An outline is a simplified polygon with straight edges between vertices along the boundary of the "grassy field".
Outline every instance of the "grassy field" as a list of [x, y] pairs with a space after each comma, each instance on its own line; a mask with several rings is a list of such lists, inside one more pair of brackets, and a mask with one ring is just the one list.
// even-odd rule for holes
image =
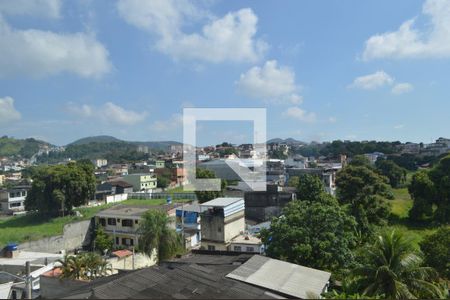
[[427, 223], [423, 223], [413, 222], [408, 219], [408, 213], [412, 206], [413, 202], [408, 192], [407, 188], [401, 188], [397, 189], [393, 189], [395, 200], [389, 200], [391, 207], [391, 213], [390, 224], [389, 228], [395, 229], [399, 231], [404, 233], [414, 244], [417, 248], [421, 240], [425, 237], [435, 232], [438, 229]]
[[[75, 209], [81, 213], [82, 217], [73, 216], [69, 216], [50, 219], [37, 216], [38, 215], [27, 215], [4, 218], [0, 218], [0, 248], [10, 242], [14, 242], [19, 243], [27, 241], [36, 240], [46, 237], [60, 235], [62, 234], [64, 225], [74, 222], [92, 218], [95, 214], [101, 210], [111, 207], [114, 204], [106, 204], [94, 207], [86, 207]], [[116, 204], [149, 206], [163, 204], [167, 203], [165, 199], [149, 199], [145, 200], [135, 199], [130, 199]], [[186, 202], [189, 200], [174, 200], [174, 202]]]

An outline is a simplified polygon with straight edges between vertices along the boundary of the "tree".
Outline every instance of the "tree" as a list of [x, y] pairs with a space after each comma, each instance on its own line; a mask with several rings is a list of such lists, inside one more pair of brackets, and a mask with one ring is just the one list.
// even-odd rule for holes
[[[221, 180], [221, 191], [195, 191], [195, 192], [200, 203], [203, 203], [218, 197], [220, 197], [224, 195], [224, 191], [226, 187], [226, 182], [225, 180]], [[196, 177], [199, 178], [216, 178], [215, 173], [207, 169], [197, 168], [196, 173]]]
[[299, 176], [293, 176], [291, 177], [290, 177], [288, 181], [288, 185], [289, 187], [293, 187], [297, 188], [299, 183]]
[[[409, 191], [414, 201], [414, 203], [410, 213], [411, 218], [416, 219], [421, 219], [432, 214], [435, 221], [446, 224], [450, 222], [450, 154], [440, 159], [435, 167], [429, 171], [422, 171], [418, 173], [413, 177], [413, 181], [409, 187]], [[433, 213], [432, 205], [436, 205], [436, 208]]]
[[351, 160], [349, 164], [353, 166], [364, 166], [368, 168], [373, 168], [373, 167], [370, 161], [366, 156], [362, 155], [355, 155]]
[[356, 224], [353, 217], [347, 215], [343, 209], [336, 203], [335, 204], [319, 202], [301, 201], [296, 200], [289, 203], [285, 208], [281, 217], [273, 219], [270, 228], [261, 231], [262, 242], [267, 246], [266, 251], [267, 255], [271, 257], [314, 268], [330, 270], [337, 270], [349, 266], [352, 262], [352, 254], [351, 249], [355, 241], [353, 233]]
[[99, 254], [90, 252], [89, 253], [85, 253], [74, 256], [75, 255], [65, 255], [64, 259], [58, 261], [61, 265], [62, 274], [61, 275], [62, 278], [89, 280], [105, 276], [111, 273], [112, 271], [111, 265], [104, 260]]
[[112, 238], [107, 235], [104, 231], [102, 227], [98, 227], [95, 232], [95, 241], [94, 239], [95, 246], [95, 250], [98, 250], [103, 254], [105, 250], [112, 250], [113, 246], [113, 242]]
[[436, 192], [434, 184], [429, 177], [427, 171], [422, 170], [413, 175], [411, 183], [408, 188], [410, 194], [413, 201], [413, 205], [409, 212], [409, 217], [414, 220], [422, 220], [428, 217], [431, 217], [433, 213], [433, 200], [435, 197]]
[[153, 255], [155, 250], [158, 263], [165, 259], [173, 257], [176, 254], [182, 250], [182, 243], [180, 235], [177, 234], [175, 230], [169, 228], [169, 218], [165, 212], [157, 210], [149, 210], [143, 217], [143, 221], [139, 229], [140, 236], [139, 241], [139, 250], [145, 253], [150, 257]]
[[354, 283], [359, 292], [370, 296], [383, 294], [387, 298], [403, 299], [420, 298], [435, 298], [440, 292], [439, 287], [432, 282], [436, 279], [436, 273], [434, 269], [422, 266], [422, 259], [414, 250], [412, 242], [404, 237], [401, 233], [394, 230], [380, 235], [374, 244], [366, 247], [363, 252], [362, 264], [351, 271], [351, 276], [355, 279]]
[[406, 179], [406, 170], [398, 166], [397, 164], [390, 160], [382, 159], [378, 159], [375, 164], [381, 175], [382, 175], [388, 178], [390, 184], [393, 188], [397, 188], [401, 185], [405, 183]]
[[44, 215], [53, 216], [57, 216], [61, 212], [66, 212], [70, 213], [73, 208], [87, 203], [88, 200], [92, 199], [95, 193], [95, 179], [93, 165], [89, 163], [79, 162], [65, 165], [48, 166], [36, 169], [33, 175], [33, 181], [31, 189], [28, 194], [25, 202], [26, 210], [31, 211], [35, 210]]
[[300, 176], [297, 187], [297, 199], [301, 200], [314, 201], [321, 201], [324, 197], [325, 192], [324, 185], [318, 176], [314, 175], [306, 174]]
[[376, 173], [372, 170], [364, 166], [348, 166], [337, 174], [336, 182], [337, 190], [337, 198], [340, 204], [345, 205], [352, 216], [354, 216], [358, 224], [358, 228], [364, 237], [370, 236], [374, 231], [374, 226], [380, 226], [386, 224], [389, 213], [389, 206], [387, 203], [387, 199], [393, 198], [391, 191], [387, 183], [388, 179]]
[[428, 236], [420, 243], [420, 247], [424, 255], [424, 260], [425, 264], [434, 268], [439, 272], [441, 276], [445, 277], [450, 280], [450, 227], [444, 226], [440, 228], [434, 233]]

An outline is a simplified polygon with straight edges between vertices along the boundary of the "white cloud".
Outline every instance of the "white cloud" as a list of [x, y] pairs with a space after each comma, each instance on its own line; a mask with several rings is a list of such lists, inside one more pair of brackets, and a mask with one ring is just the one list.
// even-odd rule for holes
[[407, 93], [413, 90], [413, 85], [409, 83], [399, 83], [394, 85], [391, 91], [394, 94], [398, 95], [402, 94]]
[[44, 17], [53, 18], [60, 18], [61, 0], [14, 0], [10, 1], [6, 0], [2, 0], [0, 3], [0, 13], [12, 15], [27, 15]]
[[5, 98], [0, 98], [0, 123], [4, 123], [12, 121], [18, 120], [21, 118], [21, 114], [15, 109], [14, 104], [14, 99], [10, 97], [3, 97]]
[[299, 120], [299, 121], [311, 123], [316, 121], [316, 114], [312, 112], [307, 112], [304, 110], [300, 108], [295, 106], [296, 107], [290, 107], [282, 114], [286, 117], [287, 117]]
[[397, 31], [389, 32], [372, 36], [366, 41], [362, 59], [367, 60], [383, 58], [393, 58], [397, 59], [406, 58], [446, 58], [450, 57], [450, 1], [446, 0], [427, 0], [424, 4], [422, 10], [423, 15], [428, 16], [431, 22], [428, 28], [420, 29], [415, 28], [415, 18], [406, 21], [401, 25]]
[[246, 72], [240, 75], [240, 80], [236, 83], [239, 90], [246, 95], [250, 97], [273, 102], [286, 102], [297, 105], [303, 102], [302, 97], [297, 93], [299, 89], [295, 82], [295, 75], [294, 71], [287, 67], [279, 66], [276, 60], [266, 61], [262, 67], [254, 66]]
[[59, 34], [52, 32], [33, 29], [23, 30], [18, 30], [10, 27], [0, 16], [0, 78], [18, 75], [25, 75], [37, 78], [56, 74], [66, 72], [74, 73], [80, 76], [85, 77], [97, 78], [109, 72], [112, 68], [108, 58], [108, 52], [102, 44], [98, 42], [93, 34], [84, 33], [64, 34]]
[[[171, 0], [156, 0], [150, 1], [128, 0], [120, 0], [117, 5], [119, 14], [125, 21], [134, 26], [157, 35], [156, 49], [176, 59], [187, 59], [218, 63], [226, 61], [241, 62], [254, 62], [260, 59], [267, 49], [267, 44], [262, 40], [255, 38], [258, 19], [252, 10], [248, 8], [234, 12], [230, 12], [221, 18], [214, 17], [208, 12], [201, 9], [188, 0], [179, 1]], [[187, 33], [183, 32], [183, 25], [190, 22], [197, 21], [208, 16], [208, 22], [202, 27], [201, 32]]]
[[406, 126], [404, 124], [401, 124], [394, 126], [394, 129], [402, 129]]
[[370, 90], [376, 89], [382, 87], [386, 85], [390, 85], [394, 83], [394, 79], [389, 75], [383, 71], [377, 71], [375, 73], [355, 78], [353, 82], [349, 87], [352, 88], [356, 88]]
[[183, 122], [183, 116], [180, 114], [173, 114], [168, 120], [160, 121], [162, 120], [156, 121], [154, 122], [150, 128], [151, 128], [151, 130], [160, 132], [171, 131], [176, 129], [182, 126]]
[[337, 122], [337, 118], [332, 116], [333, 117], [329, 117], [328, 120], [330, 123], [334, 123]]
[[100, 107], [95, 107], [85, 104], [79, 105], [72, 103], [68, 103], [66, 107], [68, 112], [75, 115], [80, 117], [89, 119], [90, 118], [95, 120], [99, 119], [106, 123], [112, 124], [123, 125], [133, 125], [138, 123], [144, 120], [147, 115], [147, 112], [136, 112], [132, 110], [128, 110], [111, 102], [107, 102]]

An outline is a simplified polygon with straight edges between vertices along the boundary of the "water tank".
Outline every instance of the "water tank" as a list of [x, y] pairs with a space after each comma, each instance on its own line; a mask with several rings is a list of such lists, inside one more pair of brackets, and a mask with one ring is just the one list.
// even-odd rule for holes
[[5, 247], [6, 249], [6, 251], [16, 251], [18, 248], [18, 244], [16, 243], [10, 243]]

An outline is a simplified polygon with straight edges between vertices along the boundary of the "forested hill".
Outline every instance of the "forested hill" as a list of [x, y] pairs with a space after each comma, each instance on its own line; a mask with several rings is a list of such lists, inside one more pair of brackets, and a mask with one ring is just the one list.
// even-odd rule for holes
[[32, 138], [22, 139], [17, 139], [10, 137], [4, 136], [0, 138], [0, 157], [5, 157], [19, 156], [25, 158], [30, 158], [39, 151], [40, 148], [48, 147], [52, 147], [52, 145], [46, 142]]

